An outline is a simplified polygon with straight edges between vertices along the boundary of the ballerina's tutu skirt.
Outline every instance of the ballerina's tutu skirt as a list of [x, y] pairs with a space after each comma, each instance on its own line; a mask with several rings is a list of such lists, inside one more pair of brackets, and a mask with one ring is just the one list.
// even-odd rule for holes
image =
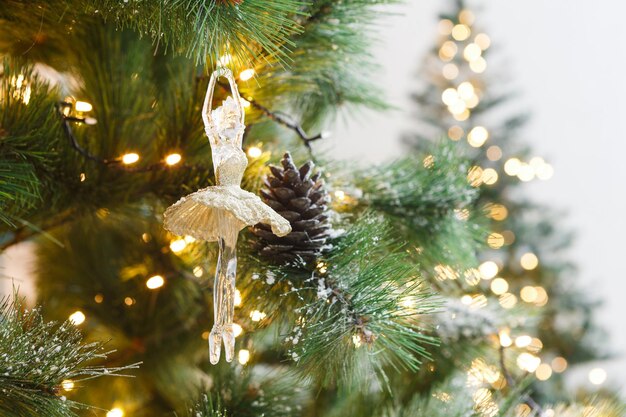
[[206, 241], [216, 241], [221, 237], [230, 236], [234, 230], [239, 231], [245, 227], [261, 223], [269, 224], [274, 234], [281, 236], [287, 235], [291, 230], [290, 223], [262, 201], [258, 196], [242, 189], [238, 186], [210, 186], [182, 198], [166, 210], [164, 214], [164, 225], [166, 229], [177, 235], [187, 235]]

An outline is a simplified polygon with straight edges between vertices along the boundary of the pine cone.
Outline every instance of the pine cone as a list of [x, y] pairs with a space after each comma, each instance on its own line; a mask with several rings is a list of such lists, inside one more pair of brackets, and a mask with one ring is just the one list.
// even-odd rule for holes
[[257, 238], [256, 247], [262, 257], [276, 264], [283, 264], [300, 259], [308, 263], [314, 261], [322, 252], [331, 230], [327, 205], [329, 198], [319, 172], [313, 173], [314, 165], [310, 160], [298, 169], [295, 165], [289, 153], [285, 153], [281, 163], [283, 167], [270, 166], [271, 174], [264, 180], [265, 188], [260, 192], [264, 202], [271, 207], [290, 222], [293, 231], [284, 237], [279, 237], [273, 234], [269, 226], [264, 224], [258, 224], [252, 228], [252, 232]]

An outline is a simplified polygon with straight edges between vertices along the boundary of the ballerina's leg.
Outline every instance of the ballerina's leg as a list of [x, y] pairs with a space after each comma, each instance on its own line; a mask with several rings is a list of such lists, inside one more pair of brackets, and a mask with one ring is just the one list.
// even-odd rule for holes
[[[235, 339], [233, 327], [234, 311], [235, 284], [237, 264], [236, 251], [236, 245], [238, 234], [238, 230], [234, 224], [232, 228], [224, 228], [230, 231], [224, 236], [219, 239], [219, 252], [214, 285], [214, 324], [209, 336], [210, 356], [211, 363], [215, 364], [219, 362], [222, 341], [223, 339], [225, 350], [225, 358], [227, 362], [232, 362], [234, 355], [234, 349]], [[221, 216], [220, 221], [229, 221], [222, 216]]]

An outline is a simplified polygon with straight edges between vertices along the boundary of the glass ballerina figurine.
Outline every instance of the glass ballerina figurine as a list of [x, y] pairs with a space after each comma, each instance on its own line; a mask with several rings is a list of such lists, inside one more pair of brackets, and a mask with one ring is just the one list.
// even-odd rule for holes
[[[214, 324], [209, 336], [210, 361], [213, 365], [219, 362], [222, 341], [224, 345], [226, 362], [231, 362], [234, 356], [235, 337], [233, 328], [235, 283], [237, 265], [236, 246], [239, 231], [245, 227], [260, 223], [269, 224], [276, 235], [283, 236], [291, 232], [290, 223], [262, 201], [258, 196], [240, 188], [241, 181], [248, 162], [242, 147], [243, 134], [245, 129], [244, 120], [245, 115], [234, 78], [230, 69], [218, 68], [212, 74], [205, 99], [202, 114], [207, 136], [211, 146], [216, 185], [205, 188], [182, 198], [164, 212], [164, 228], [178, 235], [189, 235], [197, 239], [218, 242], [219, 250], [213, 293], [214, 305]], [[217, 79], [223, 76], [228, 80], [232, 94], [216, 110], [211, 110], [214, 89]]]

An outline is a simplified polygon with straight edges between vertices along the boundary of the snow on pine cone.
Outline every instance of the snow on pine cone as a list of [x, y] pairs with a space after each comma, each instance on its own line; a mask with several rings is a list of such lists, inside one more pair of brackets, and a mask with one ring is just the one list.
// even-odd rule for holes
[[300, 259], [307, 263], [314, 261], [322, 252], [331, 230], [327, 205], [329, 201], [327, 192], [319, 172], [313, 173], [314, 165], [310, 160], [299, 168], [294, 164], [290, 154], [286, 153], [281, 161], [282, 167], [270, 166], [270, 173], [264, 181], [265, 188], [260, 191], [262, 199], [277, 212], [291, 223], [292, 232], [282, 238], [273, 234], [269, 226], [264, 224], [258, 224], [252, 228], [252, 232], [257, 238], [255, 245], [261, 256], [275, 264], [285, 264]]

